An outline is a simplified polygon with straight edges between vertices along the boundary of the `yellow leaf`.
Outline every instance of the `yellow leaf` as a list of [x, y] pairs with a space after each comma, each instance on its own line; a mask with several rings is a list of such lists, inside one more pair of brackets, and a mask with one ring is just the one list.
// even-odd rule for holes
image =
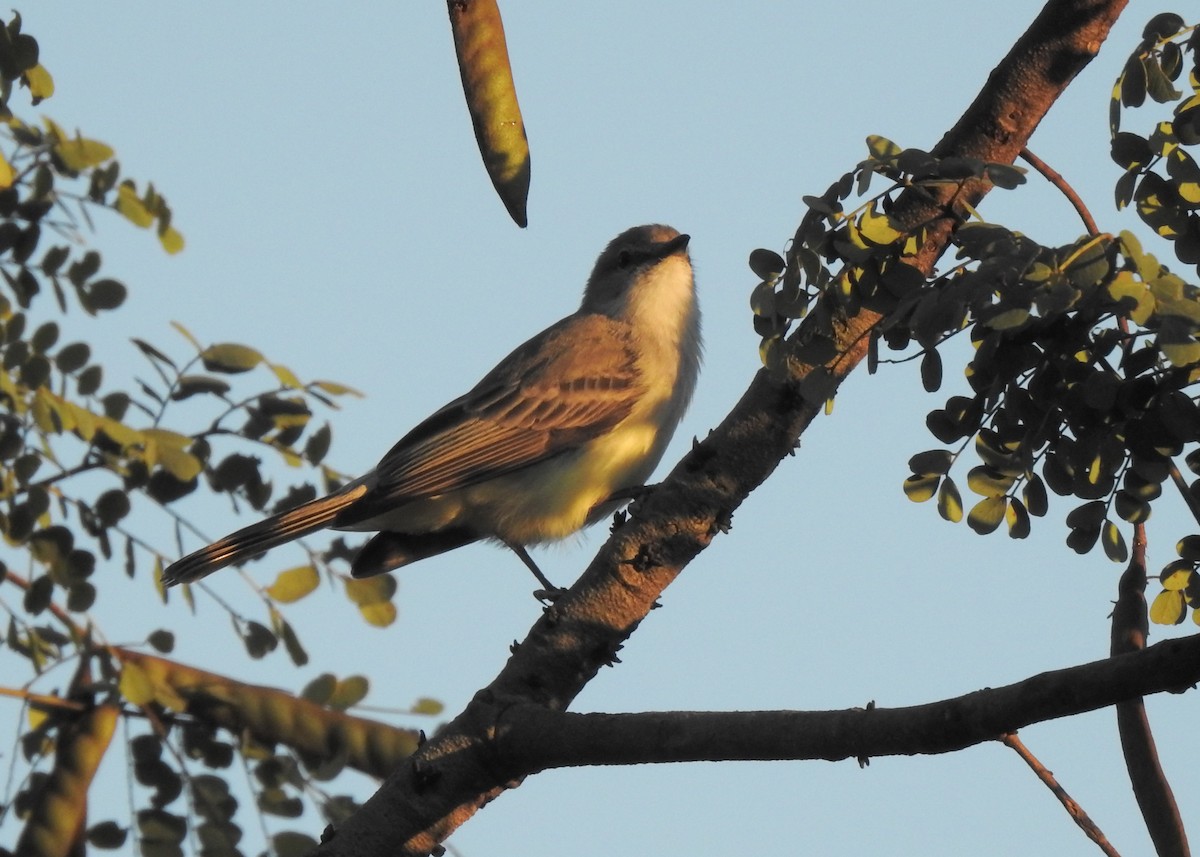
[[15, 173], [12, 167], [4, 157], [0, 154], [0, 189], [11, 187], [15, 178]]
[[52, 96], [54, 92], [54, 83], [52, 77], [43, 65], [39, 64], [23, 72], [23, 78], [30, 91], [33, 103], [35, 106], [41, 101]]
[[953, 480], [947, 477], [939, 488], [937, 507], [942, 518], [952, 523], [957, 523], [961, 521], [963, 516], [963, 508], [961, 496]]
[[333, 396], [350, 395], [360, 398], [364, 397], [361, 392], [351, 387], [336, 382], [320, 380], [313, 382], [313, 386]]
[[176, 254], [184, 249], [185, 243], [183, 236], [173, 227], [168, 227], [164, 230], [160, 231], [159, 236], [160, 243], [168, 254]]
[[359, 703], [367, 694], [369, 690], [369, 682], [366, 677], [359, 675], [354, 675], [338, 681], [334, 690], [326, 702], [328, 707], [338, 710], [345, 710]]
[[28, 722], [31, 729], [37, 729], [40, 725], [48, 720], [49, 716], [46, 710], [31, 706], [26, 709]]
[[420, 714], [434, 716], [438, 715], [444, 710], [444, 706], [440, 701], [426, 697], [422, 697], [415, 702], [411, 709], [412, 714]]
[[143, 431], [142, 435], [147, 439], [152, 441], [161, 446], [179, 450], [189, 447], [193, 441], [189, 436], [166, 429], [152, 428]]
[[907, 497], [914, 502], [924, 502], [934, 497], [942, 477], [936, 474], [928, 475], [913, 474], [906, 479], [903, 484], [903, 490]]
[[1172, 573], [1161, 579], [1161, 583], [1164, 589], [1174, 591], [1181, 591], [1187, 588], [1195, 571], [1191, 569], [1176, 569]]
[[115, 206], [118, 212], [140, 228], [147, 228], [153, 224], [155, 219], [154, 213], [149, 210], [138, 196], [132, 184], [126, 182], [119, 186]]
[[361, 607], [383, 602], [389, 601], [396, 591], [396, 583], [394, 578], [389, 575], [379, 575], [361, 579], [346, 579], [345, 584], [345, 590], [348, 598], [357, 605]]
[[90, 411], [69, 401], [64, 401], [64, 405], [71, 416], [76, 434], [84, 440], [90, 442], [94, 437], [97, 427], [97, 416]]
[[190, 331], [180, 323], [172, 320], [171, 325], [193, 345], [197, 351], [202, 351], [203, 347]]
[[218, 343], [210, 346], [204, 350], [201, 356], [205, 366], [208, 370], [228, 373], [237, 373], [249, 371], [262, 362], [264, 358], [260, 352], [253, 348], [235, 343]]
[[176, 479], [182, 482], [189, 482], [198, 476], [202, 469], [202, 464], [197, 457], [185, 451], [170, 446], [158, 445], [158, 463]]
[[1157, 595], [1151, 605], [1149, 615], [1152, 622], [1162, 625], [1173, 625], [1181, 622], [1186, 612], [1186, 604], [1182, 592], [1171, 590], [1164, 590]]
[[40, 431], [48, 434], [60, 432], [61, 423], [56, 419], [58, 412], [51, 397], [44, 388], [39, 388], [36, 393], [32, 405], [32, 413], [35, 423]]
[[394, 604], [390, 602], [379, 602], [374, 604], [362, 605], [359, 609], [367, 623], [376, 627], [387, 627], [394, 622], [397, 617], [397, 610]]
[[1030, 316], [1029, 310], [1022, 308], [1015, 308], [999, 313], [987, 322], [988, 327], [994, 330], [1001, 331], [1017, 328], [1026, 323]]
[[118, 421], [105, 417], [99, 417], [99, 429], [110, 439], [124, 449], [143, 443], [143, 434], [129, 427]]
[[295, 389], [301, 389], [303, 385], [292, 371], [287, 367], [280, 364], [269, 364], [272, 371], [283, 386]]
[[138, 665], [127, 662], [122, 665], [119, 686], [119, 691], [126, 700], [135, 705], [144, 705], [154, 701], [155, 693], [153, 681], [147, 673]]
[[102, 142], [84, 138], [78, 134], [71, 139], [56, 122], [46, 117], [45, 122], [52, 135], [56, 139], [54, 149], [68, 170], [78, 172], [103, 163], [111, 159], [115, 150]]
[[316, 589], [320, 582], [320, 577], [314, 566], [308, 565], [286, 570], [280, 573], [272, 584], [266, 588], [266, 594], [276, 601], [283, 603], [291, 603], [299, 600], [306, 596]]

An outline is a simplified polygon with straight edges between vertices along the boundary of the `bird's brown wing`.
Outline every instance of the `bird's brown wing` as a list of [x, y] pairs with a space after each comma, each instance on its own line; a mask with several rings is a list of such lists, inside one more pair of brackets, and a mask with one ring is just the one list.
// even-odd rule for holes
[[383, 458], [367, 482], [371, 490], [339, 519], [340, 526], [365, 520], [405, 502], [458, 489], [525, 468], [577, 448], [610, 430], [629, 414], [643, 388], [627, 326], [602, 315], [570, 316], [517, 348], [468, 393], [444, 406], [408, 433]]

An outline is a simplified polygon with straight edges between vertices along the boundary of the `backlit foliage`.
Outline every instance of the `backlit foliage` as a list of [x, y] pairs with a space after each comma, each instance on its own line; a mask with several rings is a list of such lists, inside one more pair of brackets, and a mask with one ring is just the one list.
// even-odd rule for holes
[[[154, 233], [168, 254], [185, 246], [165, 198], [152, 186], [123, 177], [111, 146], [48, 119], [18, 118], [12, 100], [26, 90], [34, 106], [53, 95], [54, 78], [40, 63], [38, 45], [15, 17], [0, 29], [0, 407], [0, 532], [8, 545], [0, 569], [0, 601], [8, 615], [3, 646], [6, 703], [26, 722], [0, 798], [0, 820], [19, 820], [18, 854], [78, 854], [83, 846], [128, 849], [131, 838], [145, 855], [177, 855], [189, 836], [206, 855], [239, 855], [240, 813], [226, 777], [251, 771], [256, 813], [291, 820], [315, 805], [327, 821], [338, 821], [354, 808], [350, 798], [325, 791], [319, 784], [348, 767], [379, 777], [415, 748], [416, 732], [347, 714], [369, 691], [366, 678], [323, 676], [300, 695], [251, 685], [167, 659], [176, 642], [171, 630], [150, 631], [142, 648], [111, 646], [88, 613], [107, 594], [94, 575], [98, 568], [123, 571], [168, 602], [158, 580], [164, 563], [205, 542], [183, 497], [207, 494], [262, 513], [286, 509], [338, 484], [341, 476], [324, 462], [333, 436], [319, 414], [355, 391], [331, 381], [305, 381], [250, 346], [231, 343], [204, 344], [178, 323], [165, 346], [139, 337], [105, 366], [92, 344], [64, 337], [64, 315], [104, 325], [130, 294], [122, 282], [102, 272], [102, 255], [88, 246], [83, 232], [111, 212]], [[279, 572], [274, 582], [255, 587], [262, 614], [255, 619], [224, 608], [251, 658], [277, 654], [301, 665], [309, 656], [286, 614], [289, 605], [313, 592], [324, 574], [346, 592], [347, 610], [380, 627], [396, 619], [392, 578], [352, 581], [345, 563], [353, 549], [339, 540], [330, 549], [310, 550], [308, 564]], [[87, 798], [93, 776], [111, 746], [124, 744], [130, 763], [132, 802], [124, 819], [89, 819]], [[314, 843], [307, 834], [274, 832], [276, 854], [301, 853]], [[270, 474], [284, 469], [296, 474], [287, 487], [276, 486]], [[173, 595], [177, 606], [190, 607], [197, 593], [186, 589]], [[421, 699], [411, 714], [437, 714], [437, 704]], [[134, 361], [137, 380], [117, 381]]]
[[[1111, 560], [1124, 563], [1129, 554], [1123, 528], [1147, 519], [1169, 480], [1174, 500], [1200, 511], [1200, 480], [1187, 484], [1176, 462], [1200, 476], [1200, 412], [1194, 400], [1200, 373], [1200, 291], [1145, 251], [1133, 233], [1086, 235], [1064, 246], [1051, 247], [999, 225], [965, 219], [956, 232], [957, 258], [928, 280], [904, 261], [921, 247], [921, 228], [906, 233], [888, 216], [899, 193], [984, 179], [1001, 188], [1014, 188], [1025, 180], [1019, 168], [958, 158], [942, 159], [874, 137], [868, 141], [869, 156], [819, 197], [805, 197], [808, 209], [784, 257], [768, 249], [752, 252], [749, 266], [761, 280], [750, 300], [766, 366], [779, 368], [783, 357], [818, 366], [834, 356], [832, 332], [838, 316], [865, 307], [885, 316], [872, 333], [868, 365], [875, 371], [882, 347], [919, 359], [922, 382], [931, 393], [942, 386], [944, 367], [940, 346], [953, 336], [968, 335], [974, 353], [963, 369], [971, 394], [953, 396], [926, 417], [929, 431], [947, 447], [914, 454], [903, 490], [915, 502], [935, 500], [940, 516], [986, 535], [1004, 526], [1014, 539], [1029, 535], [1032, 517], [1047, 515], [1049, 491], [1077, 501], [1066, 517], [1068, 546], [1082, 554], [1099, 544]], [[1190, 266], [1200, 262], [1200, 171], [1188, 149], [1200, 145], [1200, 36], [1173, 14], [1153, 18], [1113, 92], [1113, 157], [1126, 171], [1117, 184], [1118, 207], [1135, 201], [1138, 213]], [[1200, 603], [1200, 536], [1187, 536], [1178, 544], [1180, 559], [1167, 565], [1151, 614], [1157, 622], [1177, 622]], [[1140, 106], [1148, 95], [1159, 103], [1175, 102], [1172, 120], [1159, 122], [1147, 139], [1119, 129], [1121, 106]], [[797, 349], [781, 347], [795, 320], [814, 314]], [[1173, 87], [1188, 69], [1189, 94]], [[880, 175], [889, 182], [883, 192], [868, 193]], [[963, 502], [962, 481], [973, 499]]]

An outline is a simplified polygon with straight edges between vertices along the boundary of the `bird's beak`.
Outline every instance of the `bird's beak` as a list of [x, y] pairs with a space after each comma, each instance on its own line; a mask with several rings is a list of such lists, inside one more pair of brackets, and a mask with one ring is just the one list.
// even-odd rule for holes
[[660, 245], [659, 252], [660, 258], [666, 258], [677, 253], [685, 251], [690, 240], [690, 235], [686, 234], [681, 234], [676, 237]]

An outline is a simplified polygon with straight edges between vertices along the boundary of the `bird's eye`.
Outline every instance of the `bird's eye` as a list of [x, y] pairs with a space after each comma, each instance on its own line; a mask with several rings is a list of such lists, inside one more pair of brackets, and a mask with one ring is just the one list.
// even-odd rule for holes
[[629, 268], [632, 263], [632, 256], [630, 252], [623, 250], [617, 256], [617, 267], [623, 270]]

